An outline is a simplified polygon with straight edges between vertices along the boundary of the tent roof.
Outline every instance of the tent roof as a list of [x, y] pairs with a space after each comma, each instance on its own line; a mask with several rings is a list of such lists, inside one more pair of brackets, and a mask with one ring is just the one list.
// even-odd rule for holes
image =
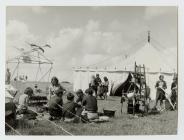
[[75, 68], [74, 71], [91, 71], [98, 72], [96, 71], [107, 72], [127, 72], [134, 71], [135, 63], [135, 61], [137, 65], [145, 65], [146, 71], [148, 73], [164, 73], [168, 74], [173, 73], [177, 70], [176, 63], [171, 62], [168, 57], [172, 57], [167, 55], [166, 54], [155, 47], [151, 44], [149, 43], [147, 43], [137, 51], [128, 57], [126, 59], [122, 60], [122, 56], [114, 58], [112, 61], [108, 61], [109, 65], [107, 68], [97, 68], [97, 67], [93, 69], [89, 67], [85, 67]]
[[113, 64], [117, 66], [121, 69], [127, 70], [134, 71], [135, 61], [137, 65], [145, 65], [147, 73], [148, 72], [162, 72], [173, 73], [174, 71], [174, 67], [169, 61], [168, 63], [167, 56], [166, 57], [164, 53], [159, 52], [156, 48], [149, 43], [146, 44], [140, 49], [135, 53], [129, 57], [124, 61], [120, 63], [119, 62], [115, 64]]

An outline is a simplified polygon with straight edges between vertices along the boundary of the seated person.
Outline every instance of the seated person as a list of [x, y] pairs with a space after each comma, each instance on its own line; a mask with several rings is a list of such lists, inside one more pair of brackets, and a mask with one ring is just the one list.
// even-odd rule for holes
[[85, 96], [82, 90], [80, 89], [78, 90], [77, 90], [76, 94], [78, 98], [77, 97], [76, 103], [81, 104], [82, 104], [82, 101]]
[[81, 108], [81, 106], [82, 105], [78, 105], [75, 101], [74, 103], [74, 95], [72, 93], [68, 93], [67, 96], [67, 101], [63, 106], [63, 120], [67, 122], [71, 122], [75, 120], [73, 119], [79, 119], [80, 116], [82, 111], [81, 109], [79, 111], [79, 108]]
[[82, 114], [83, 115], [87, 115], [87, 118], [90, 120], [96, 119], [98, 118], [97, 109], [98, 111], [97, 100], [92, 94], [93, 94], [93, 90], [89, 88], [90, 89], [88, 89], [85, 91], [88, 95], [84, 97], [84, 100], [83, 98], [82, 104], [85, 108], [85, 109]]
[[54, 93], [54, 94], [51, 98], [48, 103], [48, 108], [50, 116], [49, 120], [50, 119], [51, 120], [56, 119], [60, 119], [62, 116], [62, 109], [63, 101], [62, 97], [63, 93], [63, 90], [59, 88], [60, 89], [57, 89]]
[[21, 115], [22, 114], [29, 114], [30, 117], [28, 118], [35, 118], [37, 115], [35, 112], [28, 109], [29, 98], [33, 95], [33, 89], [29, 87], [27, 87], [24, 92], [24, 94], [20, 95], [18, 102], [18, 106], [17, 109], [18, 107], [17, 114]]

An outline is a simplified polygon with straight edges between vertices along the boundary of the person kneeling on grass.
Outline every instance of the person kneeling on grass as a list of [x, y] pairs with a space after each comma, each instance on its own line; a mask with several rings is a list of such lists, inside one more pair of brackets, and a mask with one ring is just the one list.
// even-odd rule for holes
[[87, 115], [87, 117], [89, 120], [98, 119], [98, 114], [97, 112], [98, 108], [97, 103], [97, 99], [91, 94], [93, 94], [93, 90], [89, 88], [90, 89], [88, 89], [85, 91], [88, 95], [84, 97], [84, 98], [82, 102], [82, 104], [85, 108], [83, 112], [82, 113], [83, 116]]
[[81, 105], [80, 105], [75, 102], [74, 101], [74, 95], [72, 93], [68, 93], [67, 96], [67, 101], [63, 106], [63, 113], [62, 117], [63, 115], [63, 120], [66, 122], [78, 122], [80, 119], [81, 114], [82, 110], [81, 107], [82, 109]]
[[60, 119], [61, 119], [62, 115], [62, 109], [63, 101], [62, 97], [63, 93], [63, 90], [59, 88], [60, 89], [57, 89], [54, 93], [54, 94], [51, 98], [48, 103], [48, 108], [50, 116], [49, 120]]
[[27, 87], [24, 92], [24, 94], [20, 95], [18, 102], [18, 107], [17, 114], [20, 115], [26, 115], [28, 119], [36, 119], [37, 114], [33, 111], [28, 109], [29, 98], [33, 95], [33, 89], [29, 87]]

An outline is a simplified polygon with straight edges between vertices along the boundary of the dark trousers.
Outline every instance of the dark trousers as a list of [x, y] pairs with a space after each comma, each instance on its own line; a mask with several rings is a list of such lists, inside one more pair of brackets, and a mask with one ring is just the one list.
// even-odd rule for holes
[[93, 91], [94, 89], [95, 95], [97, 98], [97, 93], [98, 89], [97, 86], [92, 86]]
[[55, 109], [49, 108], [49, 112], [50, 116], [55, 117], [61, 118], [62, 116], [62, 109]]

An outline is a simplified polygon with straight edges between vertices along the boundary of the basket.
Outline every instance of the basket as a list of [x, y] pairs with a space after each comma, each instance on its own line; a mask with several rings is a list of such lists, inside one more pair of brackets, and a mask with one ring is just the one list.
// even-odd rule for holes
[[115, 115], [116, 110], [107, 110], [103, 109], [104, 115], [110, 117], [114, 117]]

